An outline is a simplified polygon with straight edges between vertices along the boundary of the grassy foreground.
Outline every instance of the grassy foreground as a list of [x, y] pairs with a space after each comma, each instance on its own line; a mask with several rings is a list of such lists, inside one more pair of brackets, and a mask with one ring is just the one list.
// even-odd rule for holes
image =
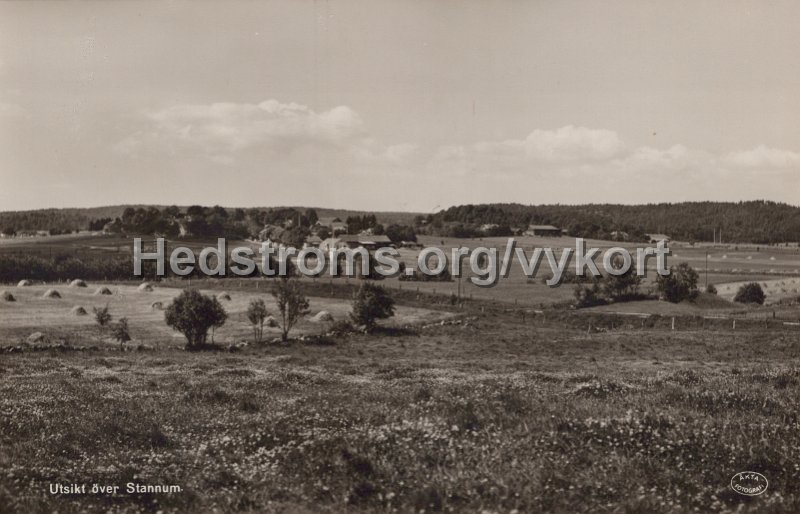
[[[626, 330], [587, 334], [585, 330], [488, 316], [464, 325], [448, 325], [392, 334], [342, 338], [333, 346], [267, 346], [234, 353], [189, 353], [175, 349], [143, 352], [99, 351], [0, 355], [0, 512], [173, 512], [544, 512], [800, 512], [800, 463], [798, 331], [751, 332]], [[761, 471], [770, 481], [769, 491], [758, 497], [741, 496], [729, 489], [730, 478], [739, 471]], [[119, 494], [50, 494], [50, 483], [121, 485]], [[127, 483], [178, 485], [182, 492], [127, 494]]]

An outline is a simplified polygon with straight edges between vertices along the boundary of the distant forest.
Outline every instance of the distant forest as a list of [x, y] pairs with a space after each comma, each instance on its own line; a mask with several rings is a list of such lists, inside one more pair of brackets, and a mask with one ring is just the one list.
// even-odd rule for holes
[[108, 222], [114, 221], [116, 231], [176, 234], [181, 220], [194, 235], [217, 235], [223, 233], [243, 237], [256, 234], [264, 225], [295, 218], [298, 226], [313, 223], [315, 217], [335, 217], [352, 222], [356, 220], [411, 226], [419, 234], [458, 237], [503, 236], [522, 231], [532, 224], [549, 224], [565, 229], [570, 236], [604, 239], [644, 240], [647, 233], [663, 233], [674, 240], [704, 242], [710, 242], [722, 232], [722, 242], [769, 244], [800, 241], [800, 207], [768, 201], [742, 202], [695, 202], [634, 205], [600, 204], [576, 205], [542, 205], [498, 204], [461, 205], [427, 215], [389, 212], [370, 214], [363, 211], [290, 207], [236, 209], [217, 207], [118, 206], [82, 209], [47, 209], [30, 211], [0, 212], [0, 231], [7, 234], [42, 230], [54, 234], [88, 229], [99, 230]]
[[[337, 217], [343, 220], [369, 214], [362, 211], [322, 208], [288, 207], [260, 208], [233, 208], [189, 206], [120, 205], [107, 207], [50, 209], [0, 212], [0, 232], [10, 235], [46, 231], [53, 235], [84, 230], [101, 230], [107, 222], [119, 220], [114, 228], [137, 233], [162, 233], [170, 235], [177, 233], [177, 221], [189, 214], [195, 220], [191, 227], [198, 236], [220, 234], [227, 230], [233, 230], [228, 235], [245, 235], [260, 230], [266, 224], [279, 224], [289, 218], [300, 218], [308, 212], [313, 212], [320, 217]], [[416, 213], [392, 212], [380, 212], [372, 215], [383, 225], [410, 225]], [[206, 227], [205, 220], [212, 226]], [[226, 224], [225, 230], [219, 228]]]
[[[634, 205], [600, 204], [574, 205], [545, 205], [497, 204], [463, 205], [449, 208], [416, 221], [426, 227], [417, 232], [441, 236], [466, 237], [512, 234], [514, 229], [524, 229], [532, 224], [550, 224], [566, 230], [570, 236], [604, 239], [626, 238], [631, 241], [642, 241], [649, 232], [665, 234], [674, 240], [696, 242], [713, 241], [716, 233], [718, 242], [721, 229], [723, 242], [769, 244], [800, 241], [800, 207], [768, 201], [748, 201], [744, 202], [695, 202]], [[498, 226], [481, 230], [483, 224], [494, 224]]]

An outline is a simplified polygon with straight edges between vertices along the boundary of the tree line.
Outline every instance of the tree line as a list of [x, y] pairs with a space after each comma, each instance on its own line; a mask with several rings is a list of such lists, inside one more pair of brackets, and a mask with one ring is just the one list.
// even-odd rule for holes
[[[722, 242], [773, 244], [800, 241], [800, 208], [787, 204], [761, 200], [741, 202], [694, 202], [629, 205], [611, 204], [555, 205], [489, 204], [455, 206], [436, 213], [417, 217], [418, 232], [432, 235], [456, 237], [475, 237], [491, 235], [512, 235], [514, 228], [524, 229], [533, 224], [550, 224], [566, 230], [570, 236], [603, 239], [625, 239], [631, 241], [644, 241], [648, 233], [664, 233], [672, 239], [692, 242], [719, 241], [721, 231]], [[490, 234], [480, 228], [485, 224], [493, 224]]]

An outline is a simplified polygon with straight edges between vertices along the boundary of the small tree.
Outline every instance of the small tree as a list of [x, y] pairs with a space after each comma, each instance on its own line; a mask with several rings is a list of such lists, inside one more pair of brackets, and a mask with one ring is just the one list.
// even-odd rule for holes
[[761, 305], [765, 302], [766, 296], [760, 284], [754, 282], [752, 283], [745, 284], [739, 288], [734, 298], [735, 302], [748, 304], [753, 303]]
[[108, 325], [108, 324], [112, 319], [112, 315], [110, 314], [108, 305], [101, 308], [93, 307], [94, 316], [96, 322], [101, 329]]
[[282, 341], [288, 341], [288, 335], [292, 327], [298, 322], [301, 317], [309, 312], [309, 301], [300, 290], [297, 279], [284, 276], [278, 279], [271, 293], [275, 299], [281, 318]]
[[254, 340], [257, 344], [261, 342], [263, 335], [263, 329], [264, 323], [268, 314], [264, 301], [260, 298], [251, 300], [247, 310], [247, 318], [253, 327], [254, 333]]
[[595, 277], [591, 284], [592, 285], [577, 283], [574, 290], [575, 304], [575, 308], [585, 308], [605, 304], [606, 302], [602, 295], [600, 284], [601, 284], [601, 280]]
[[216, 298], [203, 295], [195, 290], [185, 290], [165, 309], [165, 320], [168, 325], [185, 336], [187, 340], [187, 349], [200, 349], [206, 344], [208, 330], [222, 326], [227, 318], [227, 314], [222, 306]]
[[120, 343], [120, 348], [122, 348], [124, 343], [128, 342], [132, 339], [129, 333], [128, 319], [124, 317], [119, 319], [117, 323], [112, 327], [111, 332], [112, 337]]
[[641, 283], [641, 277], [632, 266], [627, 272], [621, 275], [608, 275], [603, 280], [603, 291], [606, 297], [613, 300], [619, 301], [636, 297], [639, 293], [639, 287]]
[[352, 306], [351, 318], [354, 324], [359, 325], [364, 325], [368, 331], [374, 329], [377, 320], [389, 318], [394, 315], [394, 299], [382, 287], [365, 282], [362, 283], [354, 300]]
[[657, 289], [667, 301], [674, 303], [678, 303], [685, 300], [692, 300], [696, 298], [698, 294], [698, 273], [687, 263], [682, 263], [675, 267], [671, 267], [669, 275], [663, 276], [659, 275], [657, 279]]

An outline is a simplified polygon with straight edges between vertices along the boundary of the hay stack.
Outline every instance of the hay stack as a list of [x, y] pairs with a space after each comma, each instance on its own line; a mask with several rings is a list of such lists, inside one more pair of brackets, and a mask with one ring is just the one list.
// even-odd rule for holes
[[69, 284], [69, 287], [77, 287], [86, 288], [87, 286], [86, 282], [80, 279], [74, 279], [76, 280], [72, 280]]
[[278, 324], [276, 320], [273, 316], [268, 316], [265, 320], [265, 325], [268, 327], [273, 328], [278, 326]]
[[17, 285], [17, 287], [24, 287], [31, 286], [32, 284], [30, 280], [24, 279], [26, 280], [21, 280]]
[[150, 284], [146, 282], [145, 282], [138, 286], [138, 291], [145, 292], [152, 292], [154, 287]]
[[158, 301], [151, 304], [151, 308], [154, 310], [163, 310], [163, 303], [159, 301]]
[[6, 291], [2, 291], [1, 293], [0, 291], [0, 297], [2, 297], [2, 300], [8, 302], [15, 302], [16, 298], [10, 293]]
[[94, 295], [111, 295], [113, 294], [111, 290], [107, 287], [103, 286], [95, 290]]
[[216, 297], [218, 300], [231, 301], [231, 296], [226, 292], [222, 292], [218, 294], [217, 293]]
[[48, 289], [43, 295], [43, 298], [51, 298], [60, 299], [61, 297], [60, 293], [56, 290], [52, 289]]
[[317, 323], [326, 322], [330, 322], [334, 320], [333, 316], [328, 311], [322, 310], [312, 317], [311, 317], [310, 321]]
[[46, 337], [42, 332], [34, 332], [28, 336], [27, 341], [29, 343], [40, 343], [45, 342], [47, 338]]
[[81, 306], [74, 306], [70, 311], [72, 315], [77, 316], [84, 316], [88, 314], [86, 310]]

